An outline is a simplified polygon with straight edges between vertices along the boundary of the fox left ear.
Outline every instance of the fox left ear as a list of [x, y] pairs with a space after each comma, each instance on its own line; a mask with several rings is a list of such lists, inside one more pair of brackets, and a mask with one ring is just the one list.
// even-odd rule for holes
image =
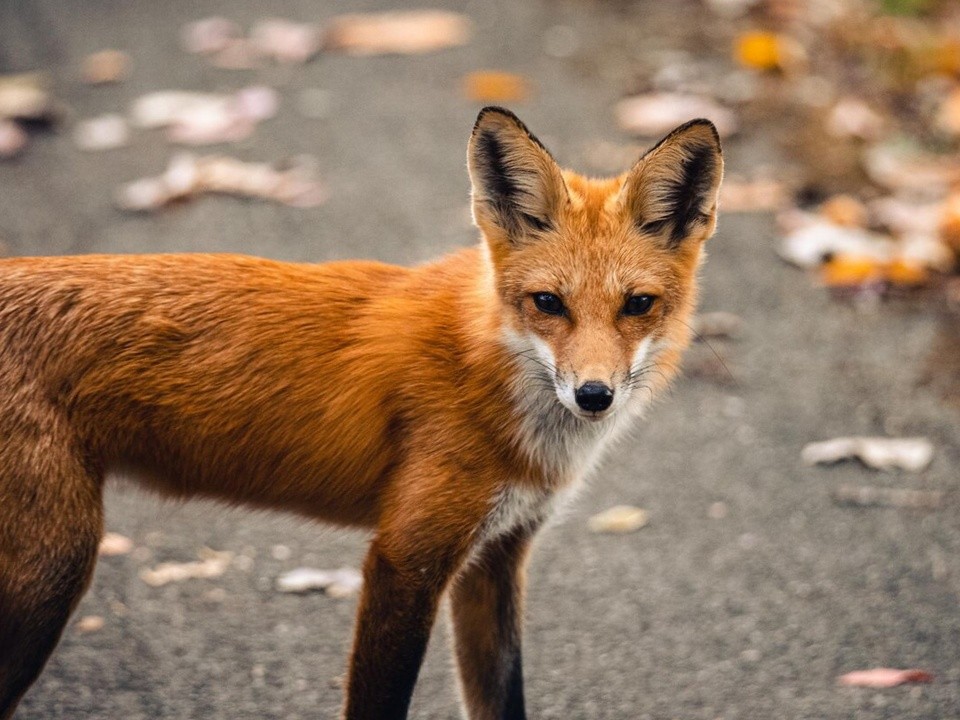
[[723, 173], [723, 160], [719, 136], [715, 127], [709, 120], [697, 119], [678, 127], [645, 154], [627, 174], [620, 192], [620, 203], [627, 211], [640, 232], [662, 238], [668, 247], [675, 248], [686, 238], [707, 239], [715, 230], [719, 189]]
[[542, 144], [512, 112], [498, 107], [486, 107], [479, 113], [469, 142], [468, 164], [472, 187], [472, 209], [475, 222], [491, 243], [509, 247], [519, 244], [525, 237], [550, 229], [560, 207], [570, 199], [559, 167]]

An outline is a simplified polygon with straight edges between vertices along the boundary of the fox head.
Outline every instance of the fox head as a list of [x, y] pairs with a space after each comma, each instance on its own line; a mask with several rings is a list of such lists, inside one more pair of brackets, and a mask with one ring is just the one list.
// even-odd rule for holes
[[507, 347], [521, 358], [540, 386], [551, 388], [568, 412], [588, 423], [641, 410], [651, 395], [676, 373], [680, 354], [690, 338], [689, 322], [696, 298], [696, 277], [703, 243], [715, 229], [723, 160], [717, 131], [709, 120], [693, 120], [677, 128], [636, 161], [630, 170], [615, 178], [596, 180], [560, 169], [548, 151], [513, 113], [491, 106], [480, 112], [469, 143], [468, 162], [472, 185], [472, 212], [484, 239], [501, 308], [502, 330]]

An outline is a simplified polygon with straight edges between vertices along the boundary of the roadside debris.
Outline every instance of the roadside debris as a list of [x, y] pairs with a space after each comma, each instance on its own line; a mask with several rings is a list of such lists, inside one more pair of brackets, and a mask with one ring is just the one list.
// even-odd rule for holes
[[94, 615], [89, 615], [79, 618], [74, 625], [75, 630], [81, 634], [86, 634], [96, 632], [102, 630], [105, 625], [105, 621], [103, 617]]
[[110, 532], [106, 532], [101, 540], [98, 551], [100, 556], [114, 556], [127, 554], [131, 552], [133, 548], [133, 541], [129, 538], [118, 533]]
[[742, 180], [735, 178], [725, 178], [721, 187], [719, 207], [722, 213], [738, 213], [776, 211], [787, 205], [789, 197], [786, 187], [779, 181], [767, 178], [760, 178], [749, 180]]
[[811, 443], [802, 448], [801, 459], [805, 465], [830, 464], [844, 460], [857, 458], [869, 467], [880, 470], [901, 469], [910, 472], [919, 472], [927, 468], [932, 460], [934, 452], [933, 444], [925, 438], [842, 437], [824, 441]]
[[343, 598], [355, 595], [360, 589], [362, 585], [362, 576], [359, 571], [351, 568], [342, 568], [335, 570], [323, 570], [305, 567], [301, 567], [283, 574], [276, 580], [276, 587], [278, 591], [288, 593], [304, 593], [316, 590], [323, 591], [326, 595], [336, 598]]
[[464, 91], [467, 98], [476, 102], [518, 102], [526, 99], [530, 92], [528, 83], [522, 76], [512, 73], [486, 70], [473, 72], [465, 76], [463, 83]]
[[623, 505], [619, 505], [597, 514], [588, 520], [588, 527], [591, 532], [598, 533], [609, 533], [622, 534], [636, 531], [646, 526], [648, 522], [648, 513], [643, 509], [638, 507]]
[[84, 58], [81, 68], [81, 77], [84, 82], [91, 85], [100, 85], [120, 82], [129, 76], [132, 65], [132, 61], [129, 55], [123, 51], [110, 49], [91, 54]]
[[326, 189], [316, 178], [313, 159], [303, 155], [287, 162], [275, 164], [245, 162], [238, 159], [219, 155], [197, 156], [182, 152], [172, 158], [166, 170], [160, 176], [148, 177], [122, 185], [116, 192], [115, 201], [119, 208], [131, 211], [150, 211], [159, 209], [174, 201], [206, 193], [217, 193], [272, 200], [295, 207], [315, 207], [326, 201]]
[[262, 86], [252, 86], [240, 90], [232, 95], [224, 95], [174, 90], [152, 92], [139, 98], [131, 107], [131, 116], [135, 125], [145, 128], [167, 128], [169, 140], [177, 143], [197, 145], [240, 141], [250, 136], [258, 123], [274, 116], [278, 110], [279, 98], [275, 90]]
[[942, 506], [944, 493], [940, 491], [922, 490], [868, 486], [841, 485], [832, 494], [834, 500], [837, 504], [861, 507], [884, 507], [923, 510], [935, 510]]
[[931, 683], [934, 679], [934, 675], [928, 671], [917, 669], [874, 668], [846, 673], [838, 678], [839, 684], [847, 686], [873, 688], [878, 689], [889, 688], [904, 684], [921, 683]]
[[735, 339], [742, 335], [744, 325], [743, 318], [730, 312], [720, 311], [701, 313], [693, 318], [691, 325], [696, 339], [701, 341], [706, 339], [721, 338]]
[[655, 137], [667, 133], [679, 125], [693, 118], [703, 117], [711, 120], [722, 137], [735, 134], [739, 128], [737, 120], [733, 112], [706, 96], [680, 93], [658, 92], [625, 98], [619, 101], [615, 108], [615, 114], [618, 125], [627, 132], [644, 137]]
[[148, 585], [155, 587], [194, 578], [206, 579], [221, 576], [230, 564], [234, 553], [215, 551], [204, 547], [199, 554], [201, 560], [183, 563], [170, 562], [162, 563], [151, 569], [143, 569], [139, 574], [140, 578]]
[[351, 55], [418, 54], [464, 45], [469, 42], [472, 31], [472, 24], [466, 15], [449, 11], [423, 9], [425, 10], [405, 10], [380, 13], [350, 14], [333, 17], [324, 34], [323, 49], [333, 51], [341, 51]]
[[52, 119], [56, 112], [56, 105], [50, 89], [52, 82], [48, 74], [39, 72], [10, 75], [0, 75], [0, 119], [32, 120], [41, 121]]
[[130, 135], [128, 123], [123, 116], [116, 114], [107, 114], [78, 122], [74, 128], [73, 135], [74, 141], [78, 148], [85, 151], [99, 151], [123, 147], [129, 143]]
[[18, 123], [7, 119], [0, 119], [0, 160], [11, 159], [22, 153], [28, 145], [28, 138], [27, 134]]

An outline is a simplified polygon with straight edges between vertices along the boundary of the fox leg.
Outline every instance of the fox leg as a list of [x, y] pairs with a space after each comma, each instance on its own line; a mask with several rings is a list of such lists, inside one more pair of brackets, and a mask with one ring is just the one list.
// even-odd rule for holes
[[[478, 492], [471, 498], [461, 487], [438, 478], [428, 481], [419, 472], [414, 479], [396, 484], [405, 489], [403, 497], [388, 500], [364, 564], [364, 583], [359, 606], [343, 718], [347, 720], [402, 720], [406, 718], [413, 691], [442, 595], [475, 541], [478, 529], [491, 506], [489, 500]], [[452, 486], [458, 490], [452, 497], [446, 490]]]
[[102, 530], [101, 484], [67, 448], [68, 444], [15, 432], [7, 435], [0, 447], [0, 720], [9, 720], [23, 695], [40, 673], [60, 637], [65, 625], [91, 578]]
[[458, 666], [462, 699], [468, 720], [525, 720], [521, 652], [522, 617], [524, 584], [524, 567], [532, 535], [531, 530], [521, 529], [490, 541], [482, 548], [478, 557], [461, 571], [452, 584], [450, 593], [451, 615], [454, 633], [453, 643]]

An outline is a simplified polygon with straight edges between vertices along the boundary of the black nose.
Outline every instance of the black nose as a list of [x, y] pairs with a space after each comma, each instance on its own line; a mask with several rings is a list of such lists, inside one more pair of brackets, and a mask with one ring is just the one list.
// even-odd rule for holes
[[576, 390], [575, 399], [578, 406], [582, 409], [589, 412], [601, 412], [609, 408], [613, 400], [613, 390], [601, 382], [591, 382], [584, 383], [581, 387]]

